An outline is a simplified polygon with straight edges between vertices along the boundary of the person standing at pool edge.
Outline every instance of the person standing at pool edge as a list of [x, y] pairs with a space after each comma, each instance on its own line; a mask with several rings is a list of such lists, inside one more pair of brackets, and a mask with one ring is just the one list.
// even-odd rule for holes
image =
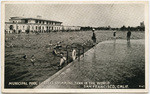
[[116, 31], [113, 32], [114, 39], [116, 39]]
[[129, 30], [128, 29], [127, 36], [127, 42], [130, 42], [131, 31]]
[[92, 39], [95, 46], [96, 41], [96, 37], [95, 32], [94, 34], [95, 29], [92, 29], [93, 35], [92, 34]]

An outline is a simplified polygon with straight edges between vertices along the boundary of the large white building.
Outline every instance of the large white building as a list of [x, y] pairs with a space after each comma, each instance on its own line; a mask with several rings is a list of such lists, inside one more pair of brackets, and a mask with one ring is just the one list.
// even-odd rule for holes
[[41, 33], [55, 31], [78, 31], [82, 28], [79, 26], [64, 26], [63, 27], [62, 22], [58, 21], [46, 20], [47, 19], [36, 18], [32, 18], [16, 17], [11, 17], [9, 20], [9, 22], [5, 22], [5, 32], [8, 33], [14, 33], [29, 32], [27, 33], [32, 32], [36, 32]]
[[9, 20], [9, 22], [5, 22], [5, 32], [8, 33], [13, 33], [28, 32], [47, 32], [54, 31], [58, 31], [62, 30], [62, 22], [49, 20], [38, 18], [31, 18], [15, 17], [11, 17]]

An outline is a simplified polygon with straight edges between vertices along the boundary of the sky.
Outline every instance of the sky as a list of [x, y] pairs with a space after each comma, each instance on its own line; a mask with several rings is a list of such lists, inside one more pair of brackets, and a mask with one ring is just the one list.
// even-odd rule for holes
[[5, 9], [5, 21], [9, 21], [9, 18], [12, 17], [16, 16], [23, 17], [32, 17], [36, 18], [38, 14], [39, 15], [42, 16], [43, 19], [47, 19], [52, 20], [59, 21], [63, 22], [63, 25], [70, 26], [89, 26], [100, 27], [107, 26], [116, 27], [120, 27], [124, 25], [127, 26], [139, 26], [140, 24], [140, 22], [144, 21], [144, 5], [142, 4], [6, 4]]

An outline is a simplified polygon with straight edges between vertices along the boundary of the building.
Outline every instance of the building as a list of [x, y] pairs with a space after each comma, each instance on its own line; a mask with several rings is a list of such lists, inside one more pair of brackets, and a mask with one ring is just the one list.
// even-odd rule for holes
[[79, 26], [64, 26], [62, 27], [63, 31], [77, 31], [81, 30], [81, 27]]
[[140, 22], [140, 26], [138, 28], [139, 31], [145, 31], [145, 28], [144, 21], [142, 22]]
[[140, 27], [145, 27], [144, 22], [145, 21], [141, 22], [140, 23]]
[[8, 33], [13, 33], [28, 32], [26, 33], [33, 32], [37, 32], [41, 33], [45, 32], [58, 31], [62, 30], [62, 22], [49, 20], [38, 18], [32, 18], [16, 17], [11, 17], [9, 20], [9, 22], [5, 22], [5, 32]]

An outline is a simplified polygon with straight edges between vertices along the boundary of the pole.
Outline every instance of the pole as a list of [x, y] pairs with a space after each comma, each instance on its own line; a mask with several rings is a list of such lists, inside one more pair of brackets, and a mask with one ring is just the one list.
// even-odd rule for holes
[[67, 65], [69, 62], [69, 56], [68, 53], [69, 55], [68, 49], [69, 45], [66, 46], [67, 56]]
[[78, 49], [79, 53], [78, 51], [78, 61], [80, 61], [80, 49]]
[[83, 58], [84, 56], [84, 46], [82, 46], [83, 48]]
[[68, 55], [68, 49], [67, 52], [67, 65], [68, 63], [68, 58], [69, 60]]
[[16, 33], [18, 33], [18, 25], [16, 20]]

